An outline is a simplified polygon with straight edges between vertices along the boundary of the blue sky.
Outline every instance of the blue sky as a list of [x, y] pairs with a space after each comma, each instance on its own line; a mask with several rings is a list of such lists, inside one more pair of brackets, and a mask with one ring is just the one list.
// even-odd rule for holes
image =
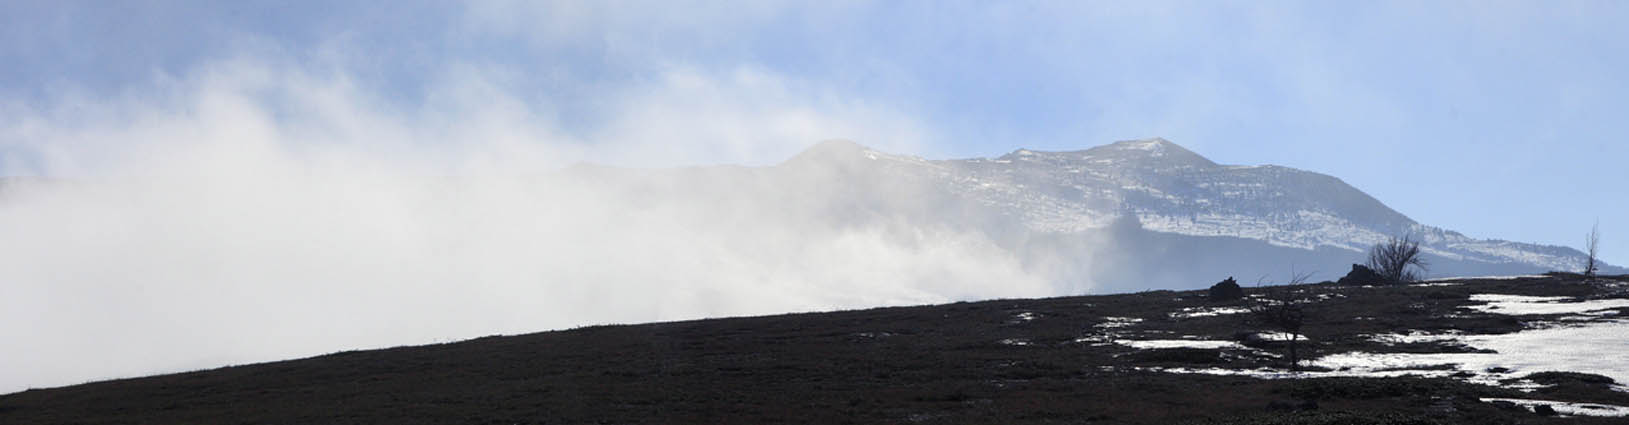
[[[589, 161], [645, 166], [721, 163], [771, 164], [820, 139], [845, 138], [882, 149], [934, 158], [992, 156], [1018, 149], [1073, 150], [1131, 138], [1164, 137], [1223, 163], [1284, 165], [1335, 175], [1421, 222], [1486, 237], [1578, 246], [1593, 220], [1602, 223], [1604, 259], [1629, 265], [1628, 119], [1629, 76], [1629, 3], [1608, 1], [1510, 2], [685, 2], [681, 1], [515, 2], [155, 2], [142, 4], [118, 2], [10, 2], [0, 8], [0, 129], [0, 175], [92, 175], [118, 161], [31, 140], [40, 133], [66, 140], [147, 119], [208, 113], [204, 100], [224, 91], [261, 106], [292, 143], [322, 144], [332, 132], [365, 130], [385, 121], [413, 140], [375, 150], [433, 163], [471, 138], [499, 134], [559, 147], [541, 159], [549, 164]], [[345, 122], [311, 111], [314, 104], [334, 107], [319, 113], [362, 117]]]

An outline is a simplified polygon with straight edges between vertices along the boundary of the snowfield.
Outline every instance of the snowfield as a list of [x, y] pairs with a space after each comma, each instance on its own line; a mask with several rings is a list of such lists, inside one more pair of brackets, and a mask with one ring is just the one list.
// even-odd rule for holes
[[[1567, 297], [1545, 297], [1493, 294], [1473, 294], [1470, 299], [1484, 304], [1467, 307], [1478, 312], [1515, 316], [1581, 314], [1556, 321], [1530, 323], [1525, 330], [1505, 334], [1467, 335], [1456, 332], [1444, 333], [1410, 332], [1406, 334], [1384, 334], [1364, 335], [1367, 339], [1389, 345], [1429, 342], [1451, 342], [1490, 352], [1438, 353], [1389, 353], [1347, 352], [1328, 355], [1304, 362], [1312, 371], [1288, 371], [1277, 369], [1177, 368], [1145, 368], [1168, 372], [1250, 376], [1269, 379], [1335, 377], [1396, 377], [1401, 376], [1458, 377], [1474, 383], [1527, 390], [1535, 388], [1535, 383], [1520, 380], [1529, 374], [1548, 371], [1572, 371], [1606, 376], [1620, 383], [1615, 389], [1626, 390], [1621, 384], [1629, 382], [1629, 355], [1625, 355], [1629, 340], [1629, 320], [1609, 319], [1614, 309], [1629, 308], [1629, 299], [1605, 299], [1577, 301]], [[1117, 340], [1117, 344], [1146, 349], [1182, 347], [1193, 348], [1238, 348], [1217, 341], [1167, 340], [1129, 341]], [[1592, 414], [1604, 411], [1586, 409]]]
[[1472, 301], [1486, 302], [1486, 305], [1470, 307], [1471, 309], [1487, 313], [1514, 315], [1536, 315], [1581, 314], [1598, 311], [1629, 307], [1629, 299], [1609, 299], [1578, 301], [1571, 301], [1566, 297], [1538, 297], [1492, 294], [1478, 294], [1471, 297]]
[[1617, 417], [1629, 417], [1629, 407], [1592, 403], [1578, 403], [1555, 401], [1508, 398], [1481, 398], [1480, 401], [1492, 403], [1502, 401], [1529, 408], [1537, 406], [1549, 406], [1561, 415], [1572, 416]]

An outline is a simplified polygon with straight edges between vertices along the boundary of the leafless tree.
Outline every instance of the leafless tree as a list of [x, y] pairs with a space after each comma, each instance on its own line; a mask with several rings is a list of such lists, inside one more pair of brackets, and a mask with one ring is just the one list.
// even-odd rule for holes
[[[1282, 332], [1287, 338], [1286, 344], [1289, 364], [1292, 370], [1299, 370], [1298, 340], [1303, 339], [1302, 332], [1307, 316], [1305, 305], [1297, 300], [1290, 286], [1304, 284], [1314, 273], [1297, 273], [1292, 270], [1291, 279], [1283, 286], [1271, 289], [1262, 297], [1257, 299], [1249, 308], [1254, 319], [1275, 330]], [[1258, 280], [1257, 286], [1261, 287], [1261, 282], [1265, 280], [1265, 276]]]
[[1370, 249], [1368, 255], [1367, 266], [1382, 276], [1393, 282], [1401, 283], [1412, 282], [1420, 279], [1424, 271], [1428, 270], [1429, 265], [1420, 253], [1419, 242], [1408, 235], [1400, 237], [1392, 237], [1386, 242], [1377, 244]]
[[1585, 264], [1584, 275], [1587, 277], [1594, 277], [1599, 268], [1598, 261], [1599, 226], [1597, 222], [1586, 236], [1586, 250], [1588, 257]]

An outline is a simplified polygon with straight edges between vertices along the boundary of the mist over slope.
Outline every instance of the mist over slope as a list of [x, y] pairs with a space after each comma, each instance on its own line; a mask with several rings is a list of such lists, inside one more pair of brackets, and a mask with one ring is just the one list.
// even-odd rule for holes
[[[1333, 280], [1362, 258], [1361, 248], [1403, 230], [1424, 235], [1435, 275], [1513, 274], [1572, 268], [1582, 255], [1570, 249], [1472, 238], [1414, 222], [1333, 177], [1281, 167], [1222, 166], [1159, 139], [1124, 142], [1073, 152], [1018, 151], [995, 159], [930, 160], [881, 152], [849, 142], [823, 142], [777, 165], [634, 169], [587, 165], [530, 173], [454, 173], [443, 177], [360, 153], [313, 154], [246, 148], [237, 141], [171, 149], [163, 174], [72, 179], [8, 179], [0, 187], [0, 264], [9, 291], [0, 302], [0, 338], [27, 349], [3, 353], [0, 391], [343, 351], [577, 326], [985, 299], [1201, 287], [1227, 276], [1278, 282], [1293, 269]], [[185, 167], [206, 153], [223, 160]]]
[[[908, 221], [847, 206], [849, 197], [818, 193], [819, 185], [792, 190], [691, 169], [676, 176], [563, 176], [480, 178], [318, 176], [261, 178], [97, 180], [8, 185], [0, 209], [0, 234], [8, 241], [0, 260], [7, 286], [0, 306], [0, 338], [28, 350], [8, 350], [0, 359], [14, 366], [0, 373], [5, 390], [313, 355], [337, 350], [425, 343], [574, 326], [942, 302], [950, 300], [1042, 296], [1055, 292], [1044, 278], [1024, 271], [1014, 255], [972, 231]], [[676, 189], [673, 184], [714, 180], [733, 184]], [[887, 184], [871, 193], [886, 196]]]
[[1394, 235], [1410, 235], [1422, 241], [1434, 277], [1531, 273], [1582, 268], [1584, 254], [1572, 248], [1477, 238], [1417, 222], [1335, 177], [1274, 165], [1246, 166], [1217, 164], [1174, 143], [1158, 138], [1124, 141], [1077, 151], [1041, 152], [1023, 149], [995, 158], [935, 160], [885, 153], [846, 141], [826, 141], [779, 165], [755, 169], [725, 167], [649, 174], [669, 191], [751, 193], [750, 187], [765, 184], [787, 191], [813, 191], [815, 199], [829, 199], [835, 189], [843, 201], [811, 210], [791, 199], [780, 201], [811, 215], [802, 220], [854, 224], [892, 221], [967, 230], [983, 236], [1020, 261], [1025, 271], [1044, 277], [1058, 293], [1200, 287], [1228, 274], [1252, 279], [1265, 274], [1288, 274], [1291, 269], [1318, 273], [1315, 279], [1335, 279], [1364, 258], [1367, 248]]

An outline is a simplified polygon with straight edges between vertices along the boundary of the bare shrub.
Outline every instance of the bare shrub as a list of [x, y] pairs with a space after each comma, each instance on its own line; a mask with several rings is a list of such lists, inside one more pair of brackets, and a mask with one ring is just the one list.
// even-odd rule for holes
[[1366, 266], [1370, 268], [1385, 278], [1396, 283], [1404, 283], [1416, 281], [1423, 277], [1423, 273], [1428, 269], [1429, 265], [1420, 253], [1419, 242], [1408, 235], [1400, 237], [1392, 237], [1386, 242], [1374, 245], [1369, 251]]
[[1583, 274], [1587, 277], [1594, 277], [1599, 268], [1598, 254], [1599, 232], [1599, 226], [1597, 222], [1586, 236], [1586, 248], [1587, 258]]
[[[1307, 319], [1305, 304], [1297, 300], [1291, 286], [1304, 284], [1314, 273], [1297, 273], [1292, 271], [1291, 278], [1285, 285], [1269, 289], [1249, 307], [1254, 320], [1267, 327], [1287, 335], [1287, 359], [1292, 370], [1299, 370], [1298, 340], [1304, 339], [1302, 331]], [[1257, 286], [1259, 287], [1265, 277], [1258, 280]]]

